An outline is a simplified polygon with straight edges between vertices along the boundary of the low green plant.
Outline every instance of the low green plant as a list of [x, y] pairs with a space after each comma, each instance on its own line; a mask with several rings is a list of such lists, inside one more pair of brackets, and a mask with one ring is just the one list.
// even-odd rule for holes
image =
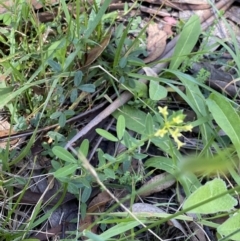
[[[6, 78], [0, 82], [1, 92], [0, 107], [7, 109], [11, 116], [11, 123], [17, 131], [27, 129], [30, 123], [36, 128], [27, 144], [21, 151], [11, 150], [9, 143], [0, 151], [1, 177], [1, 195], [6, 200], [6, 193], [10, 196], [1, 222], [0, 235], [5, 240], [26, 240], [29, 232], [45, 222], [61, 203], [67, 191], [79, 197], [79, 208], [83, 219], [87, 211], [87, 203], [92, 193], [93, 187], [97, 182], [106, 192], [108, 187], [125, 187], [131, 194], [116, 204], [104, 213], [100, 213], [98, 218], [92, 225], [99, 223], [104, 230], [98, 235], [86, 230], [81, 233], [78, 229], [74, 234], [78, 238], [84, 235], [91, 240], [136, 240], [139, 234], [156, 227], [174, 218], [188, 221], [193, 220], [185, 214], [190, 212], [199, 214], [196, 223], [216, 229], [219, 240], [239, 240], [238, 225], [240, 215], [236, 207], [236, 196], [239, 192], [240, 181], [238, 173], [239, 159], [239, 105], [206, 86], [203, 80], [207, 79], [207, 73], [201, 70], [196, 78], [182, 72], [194, 61], [199, 61], [205, 50], [191, 53], [201, 34], [199, 17], [194, 16], [181, 27], [181, 33], [168, 69], [157, 75], [151, 68], [147, 68], [141, 59], [146, 53], [144, 43], [146, 26], [140, 30], [138, 26], [142, 19], [131, 17], [127, 26], [118, 23], [112, 37], [108, 28], [114, 24], [118, 12], [104, 14], [111, 1], [94, 1], [91, 8], [84, 1], [76, 0], [76, 18], [72, 17], [65, 0], [61, 0], [59, 13], [51, 23], [39, 23], [30, 5], [20, 1], [12, 7], [12, 12], [0, 15], [3, 23], [12, 27], [1, 28], [0, 42], [6, 47], [1, 52], [1, 72]], [[33, 169], [27, 178], [12, 174], [13, 167], [29, 154], [35, 141], [38, 126], [56, 123], [65, 128], [67, 119], [80, 111], [78, 104], [84, 97], [83, 92], [96, 94], [98, 100], [107, 93], [109, 87], [113, 87], [118, 94], [123, 89], [132, 93], [135, 101], [120, 108], [112, 115], [116, 120], [116, 132], [96, 129], [97, 134], [114, 144], [124, 146], [124, 152], [109, 154], [98, 148], [97, 153], [98, 162], [95, 168], [86, 165], [86, 158], [89, 152], [89, 141], [85, 139], [73, 154], [63, 148], [75, 130], [70, 131], [64, 135], [56, 130], [47, 133], [53, 143], [43, 143], [44, 155], [51, 158], [51, 169], [43, 175], [52, 176], [61, 183], [62, 198], [49, 211], [43, 212], [42, 199], [34, 207], [29, 219], [18, 225], [17, 230], [10, 230], [13, 214], [18, 211], [20, 198], [15, 202], [10, 200], [14, 193], [14, 186], [19, 185], [23, 187], [21, 195], [29, 188], [33, 173]], [[138, 188], [146, 177], [151, 177], [155, 171], [168, 173], [167, 180], [174, 177], [178, 183], [177, 188], [181, 185], [187, 198], [180, 211], [173, 214], [152, 214], [154, 220], [144, 215], [131, 216], [129, 212], [111, 213], [113, 209], [130, 199], [132, 204], [135, 197], [142, 192], [144, 188]], [[189, 137], [192, 128], [199, 128], [198, 140], [202, 142], [203, 148], [197, 149], [194, 155], [184, 156], [182, 150], [186, 145], [184, 136]], [[190, 123], [184, 121], [185, 116], [182, 111], [176, 110], [177, 105], [171, 108], [168, 98], [169, 90], [178, 94], [184, 101], [181, 107], [192, 110], [196, 115], [196, 119]], [[232, 54], [238, 73], [239, 67], [237, 43], [234, 39], [235, 52], [219, 39], [219, 42]], [[230, 190], [221, 178], [226, 172], [231, 175], [231, 179], [236, 183]], [[228, 219], [220, 225], [211, 220], [221, 215], [229, 215]], [[220, 129], [228, 136], [232, 146], [217, 134]], [[138, 161], [140, 169], [132, 171], [130, 167], [133, 159]], [[149, 156], [149, 146], [160, 152], [154, 156]], [[97, 59], [103, 50], [97, 47], [101, 43], [106, 50], [101, 58]], [[88, 68], [95, 60], [100, 68]], [[136, 73], [143, 65], [146, 75]], [[94, 57], [89, 60], [90, 52], [95, 48]], [[103, 93], [97, 94], [98, 87], [104, 89]], [[157, 107], [160, 101], [164, 101], [164, 107]], [[135, 38], [128, 35], [137, 33], [139, 37]], [[134, 229], [141, 224], [146, 226], [140, 229]], [[136, 79], [148, 80], [147, 84]], [[147, 188], [162, 184], [158, 182]], [[64, 12], [64, 24], [61, 16]], [[86, 11], [80, 12], [81, 6]], [[129, 10], [125, 6], [125, 13]]]

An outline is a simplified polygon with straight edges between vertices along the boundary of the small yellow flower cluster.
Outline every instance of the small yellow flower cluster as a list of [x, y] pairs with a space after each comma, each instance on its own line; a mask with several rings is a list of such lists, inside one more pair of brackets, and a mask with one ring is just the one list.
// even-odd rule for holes
[[192, 131], [193, 126], [191, 124], [187, 125], [183, 125], [185, 116], [181, 113], [177, 115], [172, 115], [168, 118], [169, 112], [168, 114], [167, 106], [163, 107], [158, 107], [160, 115], [161, 113], [164, 119], [164, 124], [163, 128], [158, 130], [155, 134], [155, 136], [159, 137], [163, 137], [165, 134], [169, 133], [172, 137], [176, 143], [179, 150], [183, 145], [185, 144], [179, 140], [180, 139], [178, 138], [182, 136], [181, 132], [186, 131]]

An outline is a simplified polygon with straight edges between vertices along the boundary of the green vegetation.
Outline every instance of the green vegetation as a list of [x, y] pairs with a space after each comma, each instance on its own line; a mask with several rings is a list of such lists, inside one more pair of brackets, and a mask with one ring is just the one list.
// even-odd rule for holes
[[[47, 4], [43, 6], [43, 11], [55, 16], [49, 21], [40, 18], [42, 12], [37, 13], [27, 1], [18, 1], [9, 11], [1, 15], [0, 42], [0, 63], [1, 77], [0, 88], [1, 126], [6, 119], [8, 128], [1, 130], [0, 169], [0, 199], [1, 203], [0, 240], [45, 240], [34, 236], [38, 231], [43, 230], [55, 211], [70, 197], [78, 202], [77, 212], [81, 213], [80, 217], [75, 217], [68, 221], [76, 225], [74, 230], [52, 230], [54, 234], [61, 233], [61, 240], [77, 240], [84, 236], [86, 240], [161, 240], [170, 238], [168, 221], [183, 220], [187, 222], [195, 221], [199, 226], [203, 225], [217, 233], [218, 240], [240, 240], [239, 228], [240, 216], [236, 206], [240, 188], [239, 166], [240, 152], [240, 126], [239, 105], [235, 98], [231, 98], [209, 87], [206, 81], [211, 73], [202, 68], [194, 78], [187, 70], [196, 62], [202, 62], [205, 54], [211, 54], [209, 49], [198, 43], [202, 33], [200, 19], [194, 15], [178, 29], [180, 35], [171, 57], [146, 65], [143, 60], [147, 53], [145, 44], [147, 24], [140, 29], [141, 17], [130, 17], [126, 15], [134, 8], [139, 8], [139, 3], [135, 3], [131, 8], [125, 3], [123, 14], [128, 23], [120, 22], [118, 11], [107, 12], [111, 0], [92, 2], [77, 0], [70, 7], [65, 1], [61, 0], [57, 9]], [[113, 119], [111, 127], [104, 123], [93, 130], [94, 134], [89, 132], [68, 148], [65, 147], [81, 129], [116, 98], [120, 98], [123, 91], [131, 92], [133, 98], [111, 114]], [[170, 200], [170, 195], [159, 203], [157, 198], [147, 199], [147, 192], [170, 182], [174, 185], [174, 199]], [[145, 211], [133, 212], [132, 207], [140, 198], [159, 204], [166, 210], [171, 206], [170, 211], [165, 213]], [[234, 43], [231, 48], [223, 42], [218, 41], [231, 55], [236, 64], [226, 62], [227, 68], [235, 70], [234, 75], [238, 77], [240, 61], [236, 38], [232, 32]], [[154, 72], [154, 64], [169, 62], [169, 68]], [[148, 180], [163, 173], [165, 178], [144, 185]], [[89, 205], [99, 192], [103, 194], [97, 204]], [[185, 241], [193, 234], [183, 234], [178, 226], [173, 222], [174, 228], [179, 229], [179, 235], [185, 235]], [[33, 195], [34, 186], [41, 193], [35, 201]], [[102, 144], [108, 143], [110, 147], [105, 148], [93, 141], [99, 138]], [[223, 215], [227, 220], [219, 224], [215, 220]], [[194, 118], [188, 118], [187, 111], [194, 113]], [[188, 139], [194, 139], [196, 143], [189, 145]], [[93, 114], [89, 111], [102, 104]], [[89, 221], [90, 213], [94, 213], [95, 218]], [[133, 168], [133, 162], [137, 163], [137, 167]], [[219, 136], [219, 130], [225, 134]], [[46, 193], [54, 190], [50, 196]], [[171, 191], [168, 185], [165, 189]]]

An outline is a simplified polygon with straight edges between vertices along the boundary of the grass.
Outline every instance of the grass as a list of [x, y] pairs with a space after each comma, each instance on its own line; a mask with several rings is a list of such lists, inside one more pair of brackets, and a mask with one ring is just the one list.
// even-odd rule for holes
[[[102, 5], [97, 1], [93, 1], [91, 5], [84, 1], [77, 0], [72, 6], [74, 14], [67, 3], [61, 0], [57, 9], [46, 4], [43, 11], [38, 13], [27, 2], [17, 2], [10, 11], [1, 16], [1, 60], [0, 105], [3, 112], [2, 121], [6, 120], [6, 128], [1, 131], [1, 199], [0, 240], [44, 240], [55, 237], [59, 234], [61, 240], [76, 240], [85, 236], [84, 240], [160, 240], [181, 237], [180, 240], [186, 240], [194, 235], [194, 231], [189, 231], [186, 227], [190, 221], [195, 221], [202, 232], [204, 224], [219, 240], [239, 240], [238, 227], [234, 224], [239, 222], [239, 214], [236, 206], [240, 183], [238, 172], [239, 160], [239, 109], [237, 98], [231, 98], [209, 87], [206, 82], [209, 73], [201, 70], [196, 77], [190, 75], [188, 70], [195, 61], [203, 62], [204, 54], [211, 53], [208, 48], [198, 44], [201, 33], [200, 21], [196, 16], [189, 19], [180, 30], [180, 36], [168, 68], [158, 73], [153, 72], [152, 64], [146, 66], [142, 60], [146, 54], [146, 25], [140, 30], [138, 18], [125, 17], [127, 24], [119, 23], [118, 12], [106, 12], [111, 1], [107, 0]], [[87, 112], [107, 101], [106, 106], [111, 104], [113, 95], [120, 97], [123, 90], [132, 93], [133, 98], [114, 112], [108, 122], [103, 121], [93, 132], [89, 132], [66, 151], [66, 144], [103, 109]], [[239, 68], [236, 37], [232, 34], [234, 41], [233, 51], [226, 43], [219, 41], [223, 49], [228, 51], [236, 62], [232, 68], [237, 79]], [[154, 212], [145, 209], [135, 210], [138, 201], [159, 206]], [[154, 189], [159, 188], [165, 196], [161, 201], [161, 196], [153, 197]], [[45, 12], [55, 15], [50, 21], [42, 21]], [[227, 221], [219, 224], [216, 220], [222, 215], [228, 216]], [[185, 111], [193, 112], [195, 117], [186, 120]], [[135, 4], [130, 10], [125, 4], [125, 15], [139, 5]], [[11, 140], [10, 135], [23, 135]], [[220, 129], [225, 132], [224, 137], [218, 134]], [[173, 227], [168, 226], [167, 221], [173, 222]], [[53, 234], [46, 235], [46, 230]], [[146, 75], [141, 71], [143, 67]], [[190, 213], [194, 213], [194, 220]]]

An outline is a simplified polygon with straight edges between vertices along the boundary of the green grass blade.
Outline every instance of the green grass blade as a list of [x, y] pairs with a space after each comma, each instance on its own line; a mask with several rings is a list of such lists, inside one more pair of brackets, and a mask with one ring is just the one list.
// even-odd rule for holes
[[172, 61], [171, 60], [169, 69], [175, 70], [179, 67], [186, 57], [186, 55], [190, 54], [193, 48], [197, 42], [200, 34], [201, 32], [201, 26], [199, 17], [197, 15], [193, 15], [188, 21], [184, 27], [181, 33], [178, 41], [175, 48]]
[[108, 7], [111, 2], [111, 0], [105, 0], [103, 3], [103, 4], [99, 10], [94, 20], [94, 21], [89, 22], [89, 26], [86, 31], [84, 35], [85, 39], [88, 39], [91, 35], [99, 23], [101, 21], [104, 14]]

